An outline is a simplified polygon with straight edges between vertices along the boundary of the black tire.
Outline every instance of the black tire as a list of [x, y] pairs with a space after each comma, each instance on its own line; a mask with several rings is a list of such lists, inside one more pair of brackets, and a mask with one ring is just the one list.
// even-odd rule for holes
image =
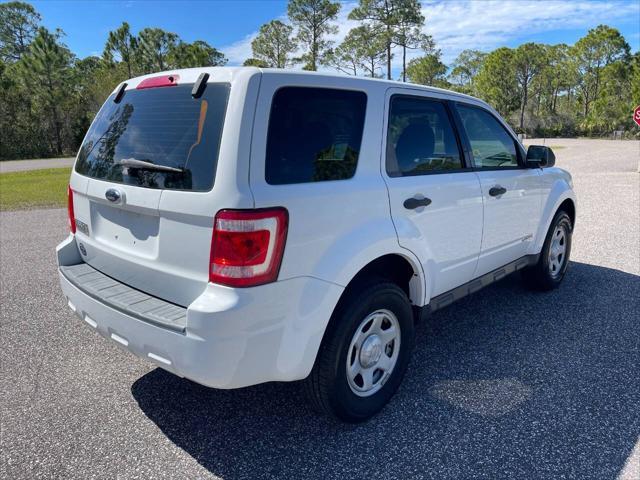
[[[573, 226], [569, 216], [564, 210], [559, 210], [554, 217], [549, 228], [538, 262], [534, 265], [523, 270], [522, 273], [525, 282], [529, 288], [540, 291], [548, 291], [557, 288], [564, 278], [569, 262], [572, 240], [572, 232]], [[558, 229], [563, 229], [565, 237], [564, 252], [561, 258], [559, 266], [555, 267], [551, 266], [550, 253], [550, 249], [552, 248], [553, 238]]]
[[[382, 409], [395, 393], [401, 382], [409, 362], [414, 342], [414, 325], [412, 308], [405, 292], [395, 284], [383, 279], [379, 279], [354, 290], [342, 301], [330, 321], [315, 362], [312, 372], [304, 382], [305, 391], [309, 401], [316, 411], [322, 412], [346, 422], [355, 423], [365, 421]], [[394, 315], [400, 330], [399, 346], [394, 366], [384, 381], [379, 381], [378, 390], [368, 396], [359, 396], [354, 392], [347, 374], [347, 359], [350, 354], [352, 363], [356, 347], [350, 344], [360, 326], [359, 336], [367, 335], [366, 328], [361, 325], [371, 314], [381, 311], [388, 311]], [[388, 346], [381, 348], [393, 347], [396, 341], [392, 341]], [[376, 369], [373, 378], [381, 371]], [[362, 358], [358, 352], [358, 362]]]

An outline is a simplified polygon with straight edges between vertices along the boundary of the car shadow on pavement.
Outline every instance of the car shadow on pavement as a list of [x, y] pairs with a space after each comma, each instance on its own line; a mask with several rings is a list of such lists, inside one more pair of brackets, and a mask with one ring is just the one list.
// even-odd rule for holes
[[397, 395], [384, 410], [365, 425], [345, 425], [316, 414], [306, 407], [299, 383], [271, 383], [233, 391], [211, 390], [157, 369], [140, 378], [132, 387], [132, 393], [142, 410], [174, 444], [188, 453], [210, 472], [225, 479], [248, 478], [551, 478], [615, 478], [623, 469], [640, 435], [640, 323], [639, 318], [640, 276], [584, 263], [572, 263], [562, 287], [550, 293], [527, 292], [517, 274], [437, 313], [419, 326], [414, 358]]

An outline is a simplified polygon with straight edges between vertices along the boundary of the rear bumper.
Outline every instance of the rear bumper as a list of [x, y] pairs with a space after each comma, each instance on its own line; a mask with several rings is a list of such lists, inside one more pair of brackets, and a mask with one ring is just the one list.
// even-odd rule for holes
[[[207, 386], [219, 388], [237, 388], [269, 381], [290, 381], [305, 378], [312, 368], [325, 328], [344, 287], [310, 277], [301, 277], [247, 289], [234, 289], [212, 284], [187, 308], [186, 328], [182, 332], [163, 327], [127, 314], [84, 292], [71, 282], [59, 271], [60, 283], [70, 307], [85, 324], [121, 347], [177, 375]], [[59, 266], [81, 262], [74, 239], [71, 235], [57, 249]]]

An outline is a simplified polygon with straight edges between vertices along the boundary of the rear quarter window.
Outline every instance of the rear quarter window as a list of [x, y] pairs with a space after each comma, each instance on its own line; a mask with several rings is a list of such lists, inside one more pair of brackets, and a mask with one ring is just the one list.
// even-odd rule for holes
[[274, 185], [340, 180], [351, 178], [355, 174], [361, 145], [367, 100], [366, 94], [362, 92], [321, 88], [293, 87], [283, 87], [275, 93], [272, 101], [267, 138], [267, 147], [265, 163], [265, 178], [268, 183]]

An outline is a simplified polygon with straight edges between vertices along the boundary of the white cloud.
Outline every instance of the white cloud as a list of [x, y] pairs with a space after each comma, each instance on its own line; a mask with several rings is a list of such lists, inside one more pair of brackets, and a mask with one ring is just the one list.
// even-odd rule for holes
[[247, 59], [252, 57], [251, 41], [257, 36], [257, 32], [253, 32], [247, 35], [242, 39], [227, 46], [225, 46], [220, 49], [229, 60], [229, 65], [241, 65]]
[[[253, 57], [251, 43], [258, 34], [258, 31], [253, 31], [242, 39], [220, 49], [229, 60], [229, 65], [234, 66], [241, 65], [247, 59]], [[289, 23], [286, 12], [274, 19], [280, 20], [285, 23]]]
[[525, 39], [532, 34], [567, 29], [588, 29], [601, 23], [605, 23], [640, 14], [640, 6], [637, 2], [603, 1], [580, 1], [572, 2], [553, 0], [545, 2], [526, 0], [481, 1], [462, 0], [458, 1], [432, 2], [423, 4], [423, 13], [427, 19], [425, 31], [433, 36], [438, 46], [442, 49], [445, 62], [451, 62], [463, 49], [470, 48], [488, 50], [496, 48], [514, 40]]
[[[455, 0], [439, 1], [429, 0], [423, 2], [422, 12], [426, 19], [424, 31], [434, 37], [437, 47], [442, 50], [444, 63], [451, 63], [462, 50], [469, 48], [484, 50], [491, 50], [513, 41], [525, 41], [533, 34], [570, 29], [587, 29], [602, 23], [607, 23], [640, 16], [640, 3], [633, 1], [593, 1], [581, 0], [573, 2], [562, 0]], [[252, 32], [242, 39], [221, 49], [228, 56], [230, 65], [240, 65], [247, 58], [251, 57], [251, 42], [258, 32]], [[348, 15], [357, 2], [344, 2], [337, 21], [339, 32], [330, 38], [338, 43], [343, 40], [349, 30], [360, 23], [347, 19]], [[396, 77], [400, 68], [401, 58], [397, 54], [392, 62]], [[408, 60], [421, 54], [416, 51], [407, 51]], [[279, 19], [286, 21], [286, 14], [282, 13]]]

